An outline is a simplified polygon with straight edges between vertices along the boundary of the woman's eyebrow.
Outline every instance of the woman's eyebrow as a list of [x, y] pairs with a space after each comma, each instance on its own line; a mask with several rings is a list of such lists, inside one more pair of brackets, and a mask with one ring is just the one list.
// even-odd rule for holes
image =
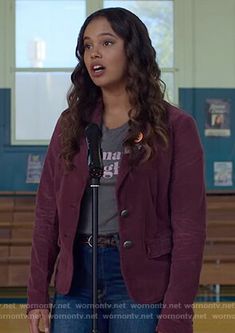
[[[98, 36], [108, 36], [112, 37], [117, 38], [117, 36], [111, 33], [106, 32], [98, 34]], [[83, 40], [90, 39], [92, 39], [88, 36], [84, 36]]]

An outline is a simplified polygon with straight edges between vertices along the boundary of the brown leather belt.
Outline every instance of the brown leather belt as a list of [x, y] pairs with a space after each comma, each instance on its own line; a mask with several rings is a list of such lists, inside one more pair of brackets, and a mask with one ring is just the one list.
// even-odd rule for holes
[[[119, 237], [118, 233], [114, 233], [116, 234], [98, 235], [98, 247], [114, 247], [119, 245]], [[78, 238], [79, 243], [86, 244], [88, 244], [91, 248], [92, 246], [92, 235], [84, 234], [80, 234], [79, 233]]]

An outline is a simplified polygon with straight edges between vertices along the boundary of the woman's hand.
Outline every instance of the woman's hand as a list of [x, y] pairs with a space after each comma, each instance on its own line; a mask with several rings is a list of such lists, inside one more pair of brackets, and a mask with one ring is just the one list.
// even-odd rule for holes
[[28, 313], [28, 317], [29, 323], [30, 333], [39, 333], [43, 332], [39, 330], [40, 319], [43, 323], [44, 331], [45, 333], [49, 333], [50, 332], [49, 327], [50, 326], [49, 321], [49, 310], [47, 309], [33, 309]]

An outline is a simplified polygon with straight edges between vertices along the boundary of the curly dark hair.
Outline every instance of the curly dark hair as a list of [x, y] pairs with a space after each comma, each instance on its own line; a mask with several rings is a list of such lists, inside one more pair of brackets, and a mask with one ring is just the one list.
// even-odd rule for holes
[[156, 150], [155, 140], [163, 146], [167, 148], [169, 137], [167, 122], [167, 114], [164, 100], [165, 86], [160, 77], [161, 73], [160, 69], [156, 61], [156, 53], [153, 47], [146, 27], [140, 19], [133, 13], [123, 8], [107, 8], [96, 11], [87, 18], [81, 28], [78, 38], [76, 49], [76, 55], [78, 63], [71, 76], [72, 84], [67, 96], [68, 104], [68, 109], [62, 113], [61, 119], [62, 141], [62, 148], [61, 155], [68, 171], [73, 168], [73, 157], [79, 151], [80, 141], [85, 129], [91, 118], [92, 113], [102, 96], [101, 89], [94, 84], [89, 75], [84, 62], [84, 49], [83, 38], [85, 29], [91, 21], [97, 18], [103, 17], [107, 19], [115, 33], [124, 40], [124, 44], [127, 58], [126, 88], [132, 109], [129, 112], [129, 130], [126, 138], [123, 144], [130, 150], [130, 161], [135, 162], [136, 150], [136, 145], [135, 141], [140, 131], [144, 133], [144, 138], [142, 144], [144, 154], [141, 155], [141, 163], [151, 158]]

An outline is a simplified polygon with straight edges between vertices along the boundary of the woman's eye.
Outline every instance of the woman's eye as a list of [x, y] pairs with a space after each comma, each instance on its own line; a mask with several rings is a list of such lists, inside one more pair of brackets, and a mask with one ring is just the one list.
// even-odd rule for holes
[[111, 41], [105, 41], [104, 44], [106, 46], [112, 45], [114, 43]]
[[84, 49], [90, 49], [91, 47], [91, 45], [89, 44], [85, 44], [84, 47]]

